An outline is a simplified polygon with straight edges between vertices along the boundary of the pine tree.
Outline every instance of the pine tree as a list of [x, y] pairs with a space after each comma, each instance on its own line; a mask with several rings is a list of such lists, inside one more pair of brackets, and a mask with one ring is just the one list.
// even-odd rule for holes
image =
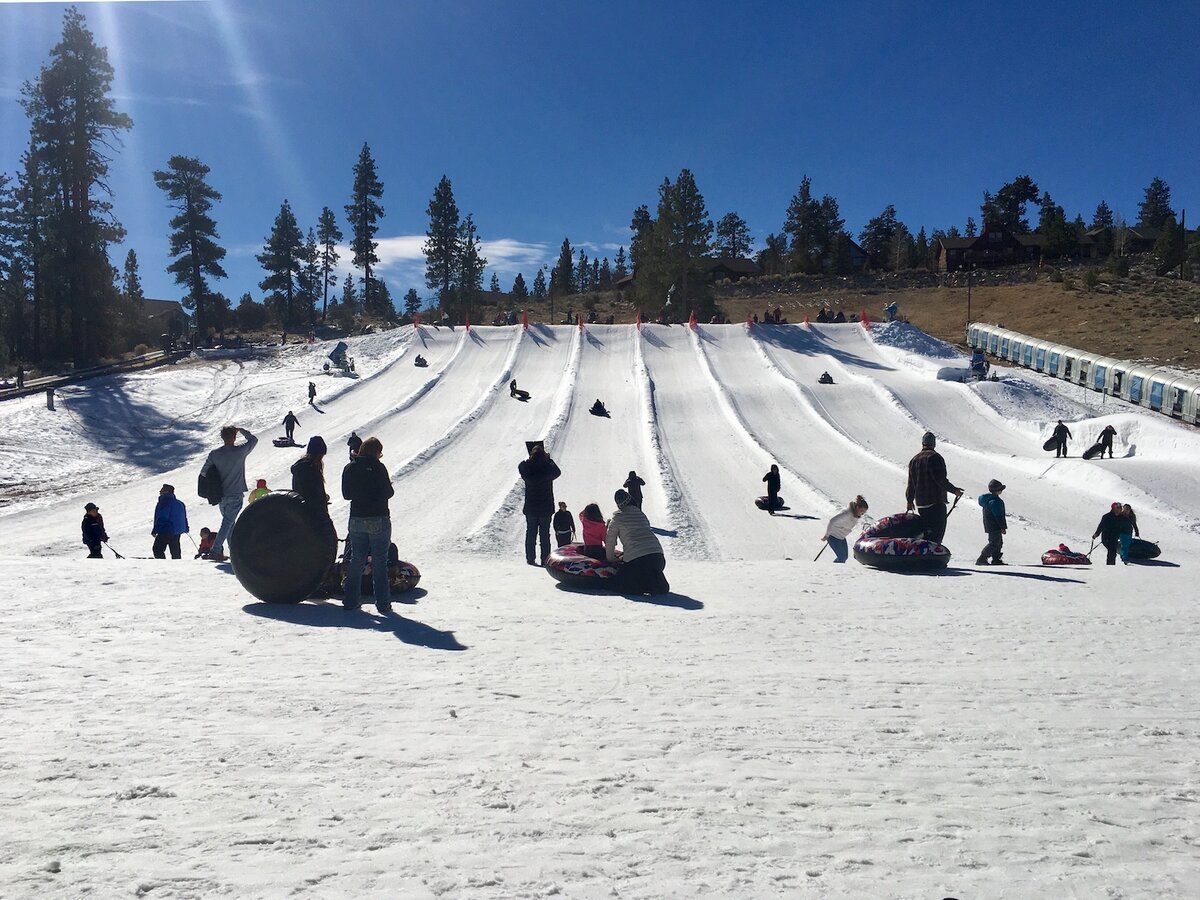
[[405, 313], [408, 317], [413, 318], [419, 313], [421, 304], [419, 296], [415, 288], [409, 288], [404, 297], [404, 309]]
[[123, 267], [121, 289], [120, 293], [125, 333], [130, 340], [134, 339], [138, 334], [144, 311], [144, 294], [140, 278], [140, 271], [136, 253], [132, 248], [127, 252]]
[[472, 215], [468, 214], [460, 227], [459, 239], [462, 250], [457, 273], [457, 285], [461, 303], [465, 311], [469, 313], [473, 310], [474, 304], [482, 287], [482, 277], [489, 261], [479, 254], [479, 239]]
[[759, 267], [765, 275], [774, 275], [783, 274], [786, 270], [788, 251], [788, 240], [785, 234], [768, 234], [765, 240], [765, 247], [756, 255], [756, 261]]
[[107, 177], [110, 159], [105, 152], [120, 144], [120, 133], [133, 127], [129, 116], [117, 111], [109, 93], [114, 75], [106, 49], [96, 44], [81, 12], [70, 6], [64, 15], [62, 37], [35, 82], [24, 84], [22, 104], [31, 122], [30, 164], [36, 171], [46, 203], [39, 211], [45, 218], [38, 264], [44, 271], [34, 273], [36, 292], [47, 291], [55, 305], [53, 321], [55, 344], [52, 352], [68, 355], [77, 363], [97, 358], [111, 331], [114, 270], [108, 259], [108, 245], [123, 239], [124, 231], [113, 216]]
[[1056, 205], [1047, 191], [1040, 200], [1038, 229], [1042, 236], [1042, 256], [1060, 258], [1070, 255], [1074, 248], [1063, 207]]
[[1024, 218], [1026, 204], [1038, 202], [1041, 191], [1028, 175], [1018, 177], [1002, 186], [995, 195], [985, 191], [981, 210], [982, 220], [985, 227], [991, 226], [1001, 228], [1019, 234], [1027, 234], [1030, 230], [1028, 221]]
[[718, 221], [715, 228], [715, 238], [713, 242], [713, 251], [716, 256], [727, 258], [742, 258], [749, 255], [751, 247], [749, 227], [746, 222], [735, 212], [729, 212]]
[[551, 273], [549, 289], [550, 297], [565, 296], [575, 293], [574, 274], [574, 255], [568, 238], [564, 238], [558, 261]]
[[298, 277], [299, 298], [298, 315], [311, 326], [316, 323], [316, 306], [323, 293], [322, 252], [314, 229], [310, 228], [301, 252], [301, 267]]
[[544, 299], [547, 295], [547, 282], [545, 274], [545, 268], [540, 268], [535, 276], [533, 288], [533, 297], [536, 299]]
[[423, 249], [426, 259], [426, 286], [435, 292], [439, 306], [445, 310], [451, 305], [459, 262], [462, 252], [460, 233], [460, 214], [454, 199], [451, 181], [443, 174], [426, 209], [430, 220]]
[[630, 263], [635, 274], [644, 261], [645, 249], [651, 238], [651, 232], [655, 224], [647, 206], [643, 204], [636, 209], [632, 218], [630, 228], [632, 235], [630, 243], [629, 255]]
[[893, 271], [899, 271], [909, 267], [912, 254], [912, 241], [911, 234], [903, 223], [897, 222], [891, 239], [889, 243], [887, 255], [887, 266]]
[[965, 230], [965, 237], [974, 238], [977, 236], [977, 226], [973, 217], [969, 216], [966, 223]]
[[836, 199], [827, 194], [819, 201], [814, 198], [811, 191], [811, 181], [806, 174], [802, 179], [800, 187], [789, 204], [784, 226], [784, 233], [790, 240], [788, 267], [790, 271], [814, 273], [822, 269], [834, 246], [835, 239], [844, 231], [844, 222], [841, 217]]
[[1155, 177], [1145, 190], [1143, 199], [1139, 206], [1139, 212], [1138, 225], [1142, 227], [1163, 228], [1168, 217], [1175, 217], [1171, 207], [1169, 186], [1163, 179]]
[[514, 279], [511, 293], [517, 300], [525, 300], [529, 295], [529, 291], [524, 279], [522, 273], [518, 272]]
[[915, 251], [916, 259], [914, 267], [927, 270], [931, 268], [930, 261], [930, 244], [923, 225], [919, 231], [915, 244]]
[[579, 261], [575, 271], [574, 282], [578, 293], [586, 293], [591, 290], [590, 279], [590, 266], [588, 256], [581, 247], [578, 254]]
[[239, 328], [252, 331], [262, 329], [267, 323], [269, 316], [267, 309], [261, 304], [256, 303], [249, 292], [244, 292], [235, 311], [235, 318]]
[[343, 282], [340, 304], [343, 308], [343, 312], [352, 315], [357, 312], [360, 304], [353, 276], [348, 273]]
[[669, 223], [668, 240], [668, 256], [675, 282], [679, 285], [683, 302], [690, 300], [689, 278], [698, 260], [709, 255], [714, 227], [708, 216], [704, 199], [690, 170], [685, 168], [681, 171], [674, 184], [664, 181], [665, 193], [660, 192], [659, 222]]
[[598, 277], [599, 290], [607, 291], [612, 289], [614, 279], [608, 259], [604, 257], [599, 270]]
[[336, 265], [339, 260], [337, 245], [344, 237], [338, 225], [335, 215], [331, 209], [327, 206], [322, 209], [318, 222], [317, 239], [319, 243], [321, 255], [321, 272], [322, 306], [321, 321], [326, 322], [329, 288], [337, 285]]
[[153, 174], [156, 185], [163, 190], [176, 214], [171, 220], [170, 255], [175, 259], [166, 269], [174, 275], [176, 283], [185, 286], [188, 291], [184, 306], [195, 310], [197, 330], [202, 337], [207, 336], [210, 324], [206, 303], [209, 291], [206, 277], [226, 278], [221, 262], [227, 251], [216, 243], [218, 236], [215, 223], [209, 214], [214, 202], [222, 199], [222, 195], [208, 184], [209, 167], [195, 158], [177, 155], [170, 158], [166, 170], [157, 170]]
[[894, 205], [888, 204], [881, 214], [869, 220], [859, 235], [859, 243], [874, 266], [891, 266], [895, 256], [889, 253], [893, 248], [893, 240], [899, 228]]
[[1177, 224], [1175, 216], [1169, 212], [1160, 227], [1162, 232], [1154, 246], [1154, 256], [1159, 262], [1158, 275], [1164, 275], [1172, 269], [1180, 265], [1186, 257], [1186, 243], [1183, 229]]
[[[600, 260], [597, 258], [593, 258], [589, 278], [589, 282], [590, 290], [596, 291], [601, 289], [601, 271]], [[607, 259], [604, 264], [607, 265]]]
[[490, 279], [489, 288], [490, 293], [499, 294], [501, 290], [498, 274], [493, 272]]
[[299, 277], [304, 264], [303, 254], [304, 250], [303, 237], [289, 203], [285, 198], [276, 218], [270, 235], [267, 239], [262, 253], [255, 256], [268, 275], [259, 284], [260, 288], [268, 293], [266, 302], [273, 304], [280, 319], [286, 327], [296, 323], [296, 295], [299, 290]]
[[1104, 228], [1112, 228], [1114, 225], [1114, 213], [1105, 200], [1101, 200], [1097, 206], [1092, 218], [1091, 229]]
[[619, 280], [627, 276], [628, 272], [627, 269], [625, 249], [623, 245], [619, 247], [614, 263], [613, 276], [614, 280]]
[[364, 298], [370, 298], [372, 294], [371, 281], [371, 267], [379, 261], [376, 252], [378, 245], [374, 238], [379, 229], [378, 222], [385, 212], [379, 202], [383, 193], [383, 185], [378, 177], [375, 164], [368, 146], [365, 142], [353, 170], [353, 181], [351, 202], [344, 207], [351, 230], [352, 265], [363, 268]]

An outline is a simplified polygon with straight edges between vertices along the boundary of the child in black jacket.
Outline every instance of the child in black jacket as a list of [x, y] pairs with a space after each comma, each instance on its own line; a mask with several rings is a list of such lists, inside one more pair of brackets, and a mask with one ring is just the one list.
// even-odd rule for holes
[[103, 518], [99, 511], [99, 507], [89, 502], [85, 507], [85, 513], [81, 525], [83, 542], [90, 550], [88, 558], [102, 558], [101, 545], [109, 540], [105, 530]]

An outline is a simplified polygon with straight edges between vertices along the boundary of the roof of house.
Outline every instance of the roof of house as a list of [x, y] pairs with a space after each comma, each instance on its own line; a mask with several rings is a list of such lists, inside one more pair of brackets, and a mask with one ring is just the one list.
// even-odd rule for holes
[[1029, 247], [1040, 247], [1045, 243], [1041, 233], [1032, 233], [1030, 234], [1015, 234], [1014, 237], [1022, 246]]
[[723, 267], [731, 271], [751, 275], [761, 274], [759, 267], [753, 259], [743, 258], [717, 257], [706, 257], [696, 261], [701, 271], [710, 271], [716, 268]]
[[939, 244], [946, 249], [967, 249], [974, 245], [978, 238], [972, 237], [950, 237], [940, 236], [937, 240]]
[[1158, 241], [1162, 234], [1162, 229], [1146, 226], [1135, 225], [1129, 227], [1129, 233], [1144, 240]]
[[177, 316], [186, 319], [190, 318], [179, 301], [144, 298], [142, 308], [142, 315], [147, 318], [152, 317], [158, 317]]

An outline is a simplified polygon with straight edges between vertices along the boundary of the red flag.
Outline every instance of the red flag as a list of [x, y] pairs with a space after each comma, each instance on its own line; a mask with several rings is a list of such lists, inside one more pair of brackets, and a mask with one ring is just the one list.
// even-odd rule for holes
[[694, 309], [690, 314], [688, 323], [689, 327], [694, 330], [697, 328], [697, 321]]
[[577, 322], [579, 331], [582, 332], [583, 330], [583, 318], [582, 314], [577, 313]]
[[470, 330], [469, 314], [464, 312], [464, 320], [465, 330], [468, 331]]
[[639, 331], [642, 327], [642, 320], [640, 308], [637, 313], [636, 320], [636, 326]]
[[414, 328], [419, 328], [421, 323], [420, 322], [420, 313], [418, 312], [414, 314]]
[[527, 331], [529, 327], [528, 315], [526, 310], [524, 308], [522, 311], [522, 324], [523, 330]]
[[747, 315], [746, 324], [748, 328], [752, 327], [753, 323], [751, 314], [749, 312]]
[[806, 326], [810, 326], [809, 314], [806, 312], [804, 316], [803, 324]]
[[861, 311], [860, 316], [860, 322], [864, 328], [869, 328], [870, 324], [869, 318], [864, 307]]

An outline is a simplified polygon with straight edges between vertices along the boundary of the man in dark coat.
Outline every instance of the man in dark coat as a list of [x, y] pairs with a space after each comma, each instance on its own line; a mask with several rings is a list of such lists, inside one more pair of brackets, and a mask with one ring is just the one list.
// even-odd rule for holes
[[1099, 537], [1107, 552], [1106, 565], [1115, 565], [1116, 558], [1119, 551], [1121, 530], [1126, 526], [1126, 520], [1122, 513], [1122, 504], [1115, 502], [1111, 504], [1110, 511], [1103, 515], [1093, 536], [1093, 540]]
[[630, 497], [632, 505], [641, 510], [643, 498], [642, 488], [645, 484], [644, 480], [640, 478], [634, 470], [630, 470], [627, 480], [624, 482], [623, 487], [626, 490]]
[[1101, 447], [1099, 457], [1103, 459], [1105, 451], [1107, 451], [1109, 458], [1113, 458], [1113, 442], [1116, 435], [1116, 429], [1109, 423], [1101, 432], [1099, 436], [1099, 443]]
[[1059, 419], [1053, 433], [1056, 443], [1056, 458], [1067, 456], [1067, 445], [1068, 439], [1074, 437], [1066, 425]]
[[[518, 471], [525, 484], [525, 499], [522, 511], [526, 518], [525, 554], [528, 565], [544, 565], [550, 553], [550, 533], [551, 519], [555, 510], [553, 483], [561, 474], [559, 467], [547, 454], [541, 441], [532, 445], [528, 458], [519, 464]], [[535, 544], [540, 549], [541, 563], [535, 562]]]
[[165, 559], [165, 552], [169, 547], [172, 559], [181, 559], [180, 535], [190, 532], [184, 503], [176, 497], [173, 485], [163, 484], [160, 490], [153, 521], [152, 532], [154, 539], [152, 550], [154, 558]]
[[935, 451], [936, 437], [932, 432], [926, 432], [922, 438], [922, 450], [910, 460], [906, 492], [907, 510], [918, 512], [925, 524], [925, 538], [940, 543], [945, 536], [947, 513], [947, 492], [952, 492], [959, 498], [964, 491], [948, 481], [945, 460]]
[[89, 502], [85, 507], [85, 515], [81, 523], [82, 533], [82, 540], [89, 549], [89, 558], [102, 558], [102, 544], [107, 542], [108, 538], [105, 528], [103, 518], [97, 505]]
[[770, 515], [774, 516], [776, 508], [778, 508], [778, 496], [780, 488], [780, 474], [777, 464], [772, 464], [769, 472], [763, 477], [762, 481], [766, 483], [767, 488], [768, 506], [768, 510]]
[[294, 431], [299, 421], [292, 411], [289, 411], [282, 423], [285, 429], [286, 437], [289, 443], [294, 443]]
[[377, 610], [384, 615], [391, 612], [388, 566], [392, 529], [388, 501], [395, 493], [387, 471], [381, 461], [383, 446], [380, 440], [371, 436], [361, 446], [358, 453], [344, 468], [342, 476], [343, 499], [350, 501], [348, 536], [351, 554], [347, 567], [343, 607], [352, 611], [361, 608], [361, 579], [367, 556], [371, 557], [374, 599]]
[[357, 454], [363, 442], [362, 438], [356, 434], [353, 430], [347, 442], [349, 450], [349, 457], [352, 461]]

